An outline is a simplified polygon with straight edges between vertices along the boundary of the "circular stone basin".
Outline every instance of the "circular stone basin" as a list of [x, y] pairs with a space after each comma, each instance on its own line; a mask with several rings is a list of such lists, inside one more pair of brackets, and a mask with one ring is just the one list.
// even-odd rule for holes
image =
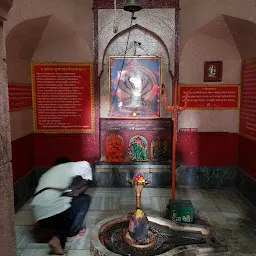
[[134, 255], [138, 256], [171, 255], [184, 255], [188, 256], [227, 251], [227, 246], [219, 241], [211, 235], [210, 231], [204, 227], [200, 225], [177, 223], [163, 218], [157, 217], [147, 216], [149, 221], [149, 236], [152, 237], [146, 244], [137, 246], [136, 241], [133, 241], [127, 233], [127, 229], [129, 224], [130, 215], [125, 216], [115, 216], [104, 220], [98, 223], [94, 228], [92, 232], [91, 245], [91, 249], [94, 256], [115, 255]]

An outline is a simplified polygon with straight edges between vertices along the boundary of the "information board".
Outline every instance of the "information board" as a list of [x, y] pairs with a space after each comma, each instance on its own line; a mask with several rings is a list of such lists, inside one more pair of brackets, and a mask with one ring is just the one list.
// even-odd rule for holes
[[32, 82], [33, 104], [34, 126], [34, 132], [39, 133], [90, 133], [94, 132], [94, 105], [93, 82], [93, 63], [32, 63]]
[[256, 141], [256, 60], [252, 61], [244, 62], [242, 66], [242, 90], [241, 97], [240, 118], [240, 134], [251, 139]]
[[178, 101], [180, 106], [183, 106], [185, 102], [185, 97], [187, 93], [189, 93], [187, 103], [187, 109], [239, 109], [240, 93], [240, 85], [179, 85], [178, 90]]
[[31, 85], [17, 84], [8, 84], [9, 105], [9, 109], [10, 111], [14, 111], [23, 109], [28, 108], [32, 108], [32, 98]]

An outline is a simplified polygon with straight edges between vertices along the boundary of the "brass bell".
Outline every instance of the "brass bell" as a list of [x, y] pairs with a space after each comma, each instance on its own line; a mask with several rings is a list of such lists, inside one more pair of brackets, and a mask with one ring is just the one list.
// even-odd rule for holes
[[142, 8], [139, 3], [139, 0], [125, 0], [124, 8], [122, 8], [126, 11], [132, 12], [133, 13], [137, 11], [140, 11]]

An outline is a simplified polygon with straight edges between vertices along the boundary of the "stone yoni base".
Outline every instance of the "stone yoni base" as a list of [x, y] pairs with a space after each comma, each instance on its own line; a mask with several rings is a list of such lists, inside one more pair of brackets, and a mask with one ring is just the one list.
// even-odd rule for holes
[[140, 248], [138, 249], [128, 244], [122, 239], [122, 235], [123, 225], [129, 222], [129, 215], [126, 216], [116, 216], [105, 219], [98, 223], [93, 229], [91, 239], [91, 247], [92, 255], [97, 256], [102, 256], [106, 255], [110, 256], [121, 255], [119, 254], [126, 255], [128, 251], [130, 255], [157, 255], [174, 256], [183, 255], [192, 256], [220, 252], [224, 252], [228, 250], [228, 247], [222, 242], [217, 239], [208, 229], [201, 225], [185, 224], [176, 223], [159, 217], [148, 216], [149, 222], [157, 242], [150, 247]]

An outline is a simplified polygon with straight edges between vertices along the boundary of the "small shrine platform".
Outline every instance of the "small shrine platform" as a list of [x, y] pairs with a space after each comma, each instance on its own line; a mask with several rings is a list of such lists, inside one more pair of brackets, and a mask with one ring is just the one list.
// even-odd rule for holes
[[[94, 163], [94, 178], [93, 185], [105, 187], [126, 187], [130, 186], [127, 181], [139, 173], [143, 174], [144, 177], [152, 183], [146, 186], [149, 187], [171, 187], [172, 173], [171, 161], [158, 161], [128, 162], [106, 162], [100, 161]], [[221, 167], [209, 166], [184, 166], [176, 165], [176, 182], [177, 186], [181, 186], [197, 188], [210, 188], [231, 187], [235, 187], [239, 170], [236, 166], [225, 166]]]
[[134, 177], [136, 174], [141, 173], [148, 180], [152, 182], [147, 187], [162, 187], [171, 185], [171, 161], [155, 162], [157, 161], [144, 161], [142, 162], [95, 162], [94, 182], [96, 186], [100, 186], [113, 187], [111, 186], [121, 187], [130, 186], [127, 181]]

